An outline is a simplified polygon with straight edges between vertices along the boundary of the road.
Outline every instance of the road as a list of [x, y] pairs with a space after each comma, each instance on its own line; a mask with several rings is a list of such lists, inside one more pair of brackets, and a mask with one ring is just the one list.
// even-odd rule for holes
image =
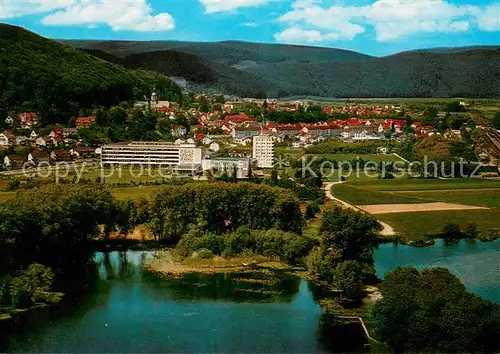
[[[331, 188], [335, 185], [341, 184], [346, 182], [340, 181], [338, 182], [330, 182], [325, 184], [324, 188], [326, 197], [331, 200], [335, 201], [340, 204], [346, 208], [355, 210], [361, 212], [365, 213], [366, 212], [357, 207], [338, 198], [334, 196], [331, 192]], [[383, 236], [395, 236], [396, 234], [395, 230], [389, 225], [383, 222], [378, 220], [379, 224], [384, 228], [379, 232]]]

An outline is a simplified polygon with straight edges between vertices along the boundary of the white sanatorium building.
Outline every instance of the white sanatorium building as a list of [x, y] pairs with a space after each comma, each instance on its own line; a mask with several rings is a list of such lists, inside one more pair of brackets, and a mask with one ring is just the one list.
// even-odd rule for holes
[[257, 160], [257, 166], [260, 168], [274, 168], [274, 142], [272, 136], [266, 135], [253, 136], [253, 158]]
[[201, 148], [197, 148], [195, 144], [187, 144], [185, 143], [177, 144], [169, 142], [132, 142], [128, 143], [119, 143], [109, 144], [102, 147], [101, 162], [101, 166], [131, 165], [156, 166], [164, 168], [171, 167], [180, 172], [186, 172], [195, 173], [201, 171], [203, 152]]

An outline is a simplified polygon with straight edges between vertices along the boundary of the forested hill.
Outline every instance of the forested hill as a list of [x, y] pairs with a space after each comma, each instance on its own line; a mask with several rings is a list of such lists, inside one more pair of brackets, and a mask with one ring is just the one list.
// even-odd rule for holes
[[69, 117], [77, 115], [81, 108], [90, 108], [94, 106], [108, 106], [150, 94], [152, 86], [156, 84], [162, 98], [180, 100], [181, 94], [180, 88], [164, 76], [143, 70], [128, 70], [120, 66], [98, 58], [53, 40], [44, 38], [21, 28], [0, 23], [0, 117], [4, 117], [11, 111], [38, 111], [45, 123], [66, 123]]
[[[202, 84], [214, 90], [241, 96], [254, 96], [263, 89], [269, 97], [304, 96], [341, 97], [500, 97], [500, 47], [439, 48], [406, 52], [379, 58], [341, 49], [236, 42], [200, 43], [178, 42], [77, 41], [66, 41], [77, 48], [99, 50], [127, 61], [135, 67], [143, 67], [173, 76], [180, 76], [193, 83]], [[213, 80], [207, 79], [216, 76], [220, 78]], [[186, 60], [180, 65], [177, 60]]]
[[215, 93], [220, 92], [228, 93], [233, 95], [260, 98], [266, 98], [267, 95], [277, 94], [281, 86], [280, 81], [268, 80], [258, 75], [239, 70], [233, 67], [216, 62], [210, 61], [195, 55], [178, 51], [156, 51], [130, 55], [123, 59], [123, 65], [128, 68], [138, 69], [141, 68], [158, 72], [165, 75], [176, 77], [181, 77], [188, 81], [191, 85], [191, 89], [195, 91], [211, 91]]

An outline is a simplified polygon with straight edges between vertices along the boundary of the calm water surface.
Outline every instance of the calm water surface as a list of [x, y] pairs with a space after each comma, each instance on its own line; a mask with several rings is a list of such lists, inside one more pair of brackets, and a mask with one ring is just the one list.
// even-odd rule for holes
[[21, 336], [9, 347], [9, 351], [34, 352], [281, 352], [364, 352], [366, 340], [359, 325], [340, 325], [325, 315], [313, 297], [313, 293], [307, 282], [293, 277], [281, 277], [256, 281], [257, 274], [249, 281], [247, 275], [188, 276], [178, 280], [164, 280], [143, 272], [141, 262], [153, 255], [147, 252], [115, 252], [108, 254], [97, 253], [96, 258], [99, 272], [96, 290], [75, 307], [63, 315], [57, 316]]
[[442, 240], [438, 240], [434, 246], [422, 248], [401, 245], [385, 244], [380, 246], [375, 255], [375, 266], [379, 277], [383, 278], [384, 274], [399, 266], [413, 265], [420, 269], [428, 267], [446, 267], [462, 281], [469, 290], [486, 299], [500, 303], [500, 240], [486, 243], [478, 242], [470, 243], [465, 240], [453, 245], [446, 245]]

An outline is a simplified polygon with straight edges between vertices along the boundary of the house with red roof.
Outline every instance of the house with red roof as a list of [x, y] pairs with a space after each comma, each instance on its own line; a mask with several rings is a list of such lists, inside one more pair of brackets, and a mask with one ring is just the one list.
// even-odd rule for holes
[[26, 112], [18, 114], [18, 117], [21, 123], [21, 128], [26, 129], [30, 129], [39, 124], [40, 120], [40, 118], [37, 113], [33, 112]]
[[87, 117], [81, 117], [77, 118], [76, 122], [76, 126], [78, 129], [82, 128], [86, 128], [90, 127], [94, 122], [95, 124], [96, 117], [94, 116], [89, 116]]
[[331, 115], [333, 112], [333, 108], [329, 107], [323, 107], [322, 109], [323, 113], [325, 113], [327, 115]]

